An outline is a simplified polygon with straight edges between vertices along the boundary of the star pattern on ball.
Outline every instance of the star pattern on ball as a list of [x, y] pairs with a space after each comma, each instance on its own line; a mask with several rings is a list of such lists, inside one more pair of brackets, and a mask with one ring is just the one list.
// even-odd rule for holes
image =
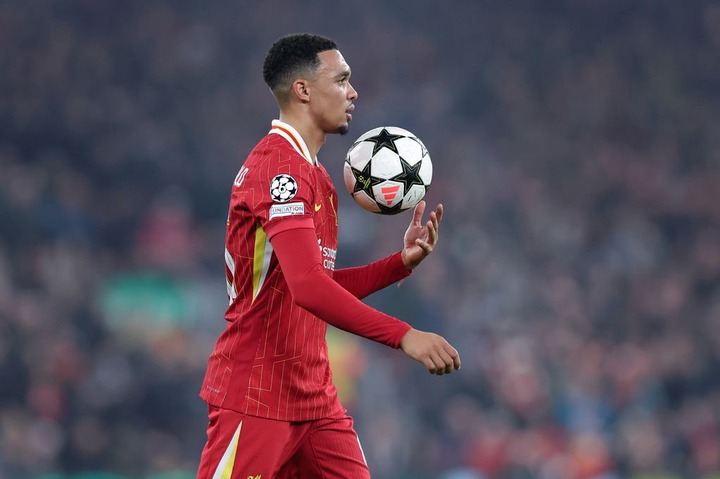
[[356, 168], [351, 166], [351, 170], [355, 180], [354, 188], [352, 193], [355, 193], [359, 191], [364, 191], [374, 198], [372, 187], [382, 182], [384, 180], [373, 177], [371, 173], [371, 166], [372, 162], [368, 161], [362, 170]]
[[398, 202], [395, 206], [391, 207], [388, 207], [380, 203], [377, 203], [377, 205], [380, 210], [382, 214], [389, 215], [394, 215], [400, 213], [404, 211], [402, 208], [402, 202]]
[[399, 174], [390, 179], [403, 183], [405, 192], [408, 192], [413, 185], [419, 185], [427, 189], [425, 184], [420, 176], [420, 169], [422, 165], [422, 161], [418, 161], [415, 165], [411, 165], [401, 156], [399, 156], [400, 161], [403, 171]]
[[398, 150], [395, 141], [401, 138], [406, 137], [404, 135], [392, 134], [384, 127], [377, 135], [367, 138], [363, 141], [372, 142], [374, 143], [372, 154], [373, 156], [384, 147], [385, 147], [398, 154]]
[[413, 138], [421, 147], [421, 152], [422, 158], [425, 158], [429, 153], [426, 147], [425, 146], [418, 138], [414, 137]]

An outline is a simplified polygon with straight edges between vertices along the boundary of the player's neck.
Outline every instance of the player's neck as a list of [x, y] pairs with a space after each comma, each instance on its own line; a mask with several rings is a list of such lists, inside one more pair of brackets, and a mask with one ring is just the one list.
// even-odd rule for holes
[[313, 158], [316, 158], [319, 151], [325, 142], [327, 134], [306, 119], [290, 113], [281, 111], [280, 113], [279, 120], [292, 126], [301, 136]]

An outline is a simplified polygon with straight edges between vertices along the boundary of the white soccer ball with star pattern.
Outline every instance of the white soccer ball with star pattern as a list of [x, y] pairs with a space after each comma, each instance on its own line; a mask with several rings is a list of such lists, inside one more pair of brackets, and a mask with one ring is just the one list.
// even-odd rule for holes
[[431, 183], [432, 177], [432, 163], [426, 147], [418, 137], [409, 131], [398, 127], [386, 126], [373, 129], [360, 136], [348, 150], [344, 166], [344, 181], [347, 189], [359, 206], [374, 213], [392, 215], [412, 208], [423, 199]]

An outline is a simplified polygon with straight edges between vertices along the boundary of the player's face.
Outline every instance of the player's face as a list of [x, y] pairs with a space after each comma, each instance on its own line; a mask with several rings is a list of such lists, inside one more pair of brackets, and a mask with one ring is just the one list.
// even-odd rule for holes
[[318, 54], [321, 64], [311, 82], [312, 87], [310, 105], [312, 113], [318, 126], [326, 133], [335, 133], [344, 134], [348, 132], [354, 106], [353, 102], [358, 96], [357, 92], [350, 83], [351, 70], [338, 50], [328, 50]]

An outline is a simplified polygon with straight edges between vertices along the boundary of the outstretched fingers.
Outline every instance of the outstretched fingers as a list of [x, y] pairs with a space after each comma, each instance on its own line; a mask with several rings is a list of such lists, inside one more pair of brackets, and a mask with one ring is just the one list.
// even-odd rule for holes
[[437, 243], [439, 236], [439, 228], [443, 213], [443, 205], [439, 204], [434, 211], [430, 211], [429, 219], [426, 224], [427, 230], [427, 238], [426, 242], [432, 247]]
[[426, 202], [422, 199], [415, 207], [413, 212], [412, 225], [417, 226], [421, 226], [421, 220], [425, 210], [426, 206]]
[[435, 211], [436, 221], [436, 226], [437, 228], [442, 220], [442, 218], [444, 211], [444, 207], [442, 204], [438, 204]]

